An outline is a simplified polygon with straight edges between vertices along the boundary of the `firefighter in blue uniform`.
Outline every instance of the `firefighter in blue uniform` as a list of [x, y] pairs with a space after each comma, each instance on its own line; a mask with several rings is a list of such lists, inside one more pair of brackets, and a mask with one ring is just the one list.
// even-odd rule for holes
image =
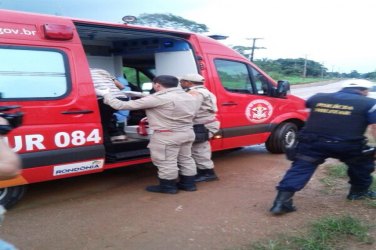
[[373, 180], [371, 175], [375, 168], [374, 161], [374, 149], [366, 145], [367, 141], [364, 135], [369, 125], [372, 136], [376, 139], [376, 100], [371, 98], [366, 97], [370, 88], [372, 87], [372, 83], [366, 80], [356, 79], [345, 81], [342, 86], [342, 90], [334, 93], [320, 93], [313, 96], [307, 100], [306, 107], [310, 108], [311, 112], [305, 126], [299, 134], [298, 139], [298, 143], [290, 159], [293, 163], [283, 178], [279, 183], [276, 188], [278, 192], [277, 196], [270, 211], [272, 214], [277, 215], [295, 211], [292, 198], [295, 192], [299, 191], [304, 188], [319, 165], [323, 163], [327, 158], [335, 158], [345, 163], [348, 167], [349, 182], [351, 187], [346, 199], [353, 200], [366, 199], [376, 199], [376, 192], [369, 189]]

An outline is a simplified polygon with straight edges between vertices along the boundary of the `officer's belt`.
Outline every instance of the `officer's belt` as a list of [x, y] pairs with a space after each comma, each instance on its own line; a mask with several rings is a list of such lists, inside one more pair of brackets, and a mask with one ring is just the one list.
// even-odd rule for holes
[[209, 121], [204, 123], [204, 124], [208, 124], [213, 122], [217, 122], [219, 120], [216, 118], [214, 119]]
[[343, 139], [331, 138], [324, 136], [318, 136], [310, 134], [309, 135], [305, 134], [306, 135], [302, 135], [298, 136], [298, 140], [302, 142], [314, 142], [333, 143], [333, 144], [340, 143], [347, 143], [351, 144], [353, 143], [355, 144], [360, 143], [364, 143], [367, 141], [364, 139]]
[[321, 137], [317, 138], [317, 141], [321, 142], [330, 143], [342, 143], [347, 141], [341, 140], [335, 140], [324, 138], [319, 138]]
[[207, 124], [211, 124], [210, 123], [218, 121], [218, 120], [216, 117], [215, 119], [204, 122], [200, 123], [197, 124], [205, 124], [203, 125]]
[[343, 140], [333, 139], [322, 137], [318, 137], [315, 139], [312, 140], [315, 141], [327, 143], [334, 143], [332, 144], [341, 143], [361, 143], [365, 140], [360, 139], [348, 140]]
[[176, 131], [167, 129], [163, 130], [165, 129], [163, 129], [161, 130], [153, 130], [153, 131], [158, 133], [171, 132], [185, 132], [189, 130], [189, 129], [183, 131], [181, 130], [177, 130], [179, 131], [175, 130]]

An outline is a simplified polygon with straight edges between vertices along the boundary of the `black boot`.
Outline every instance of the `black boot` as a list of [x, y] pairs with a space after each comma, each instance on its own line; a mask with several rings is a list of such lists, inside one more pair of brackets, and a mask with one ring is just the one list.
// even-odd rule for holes
[[293, 201], [292, 198], [294, 194], [294, 192], [282, 191], [278, 191], [277, 197], [275, 199], [272, 207], [270, 210], [271, 213], [275, 215], [280, 215], [291, 212], [296, 211], [296, 209], [293, 205]]
[[195, 191], [197, 190], [195, 182], [195, 176], [188, 176], [180, 175], [180, 180], [177, 184], [178, 189], [180, 189], [186, 191]]
[[214, 171], [214, 169], [197, 169], [197, 174], [195, 178], [195, 182], [201, 182], [205, 181], [207, 182], [211, 181], [218, 180], [218, 178]]
[[348, 200], [360, 200], [368, 198], [369, 199], [375, 200], [376, 198], [376, 192], [368, 189], [361, 189], [352, 186], [350, 189], [350, 191], [347, 197]]
[[150, 192], [155, 192], [171, 194], [176, 194], [178, 191], [176, 184], [176, 181], [174, 180], [160, 179], [159, 177], [160, 184], [158, 185], [152, 186], [148, 186], [147, 185], [146, 190]]

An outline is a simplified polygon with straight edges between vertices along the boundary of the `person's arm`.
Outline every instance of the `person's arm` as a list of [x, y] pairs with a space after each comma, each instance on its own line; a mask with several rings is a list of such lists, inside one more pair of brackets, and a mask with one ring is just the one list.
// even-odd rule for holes
[[[4, 140], [4, 136], [0, 135], [0, 180], [5, 180], [13, 178], [19, 175], [21, 171], [21, 161], [18, 155], [14, 152], [9, 147], [5, 142]], [[5, 119], [1, 118], [0, 119], [0, 125], [7, 125], [8, 123]]]
[[0, 136], [0, 180], [5, 180], [13, 178], [19, 175], [21, 171], [21, 161], [18, 155], [11, 150], [5, 143], [3, 138], [2, 137], [4, 136]]
[[161, 100], [161, 99], [151, 95], [146, 96], [136, 100], [125, 101], [121, 101], [119, 100], [115, 97], [110, 94], [112, 93], [107, 93], [103, 95], [104, 99], [104, 103], [111, 106], [113, 108], [117, 110], [132, 110], [147, 109], [152, 108], [163, 105], [165, 100]]
[[112, 78], [113, 81], [116, 86], [119, 90], [123, 90], [125, 88], [122, 83], [119, 82], [116, 78]]
[[367, 115], [367, 119], [369, 123], [367, 130], [368, 130], [368, 135], [369, 133], [371, 137], [372, 136], [371, 140], [373, 139], [375, 142], [376, 138], [376, 101], [372, 99], [371, 98], [372, 102], [370, 106], [371, 108], [368, 110]]
[[373, 124], [369, 125], [369, 127], [370, 133], [373, 138], [372, 138], [375, 142], [376, 138], [376, 124]]

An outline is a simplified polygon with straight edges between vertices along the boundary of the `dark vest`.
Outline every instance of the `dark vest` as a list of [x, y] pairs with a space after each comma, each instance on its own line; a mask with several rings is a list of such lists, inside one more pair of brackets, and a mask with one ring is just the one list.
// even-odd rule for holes
[[318, 94], [310, 98], [307, 102], [307, 107], [311, 109], [310, 115], [303, 131], [307, 133], [312, 133], [321, 136], [342, 140], [354, 140], [363, 139], [365, 131], [368, 125], [368, 121], [367, 118], [368, 112], [373, 105], [372, 100], [354, 92], [350, 91], [338, 91], [340, 92], [325, 94]]

